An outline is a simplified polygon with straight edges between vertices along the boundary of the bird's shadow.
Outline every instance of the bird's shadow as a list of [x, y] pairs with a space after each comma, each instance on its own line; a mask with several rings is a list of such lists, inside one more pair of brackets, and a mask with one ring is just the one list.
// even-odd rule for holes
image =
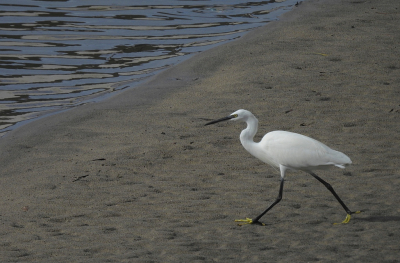
[[370, 217], [362, 218], [358, 218], [356, 219], [362, 221], [375, 222], [385, 222], [396, 221], [400, 221], [400, 216], [368, 216]]

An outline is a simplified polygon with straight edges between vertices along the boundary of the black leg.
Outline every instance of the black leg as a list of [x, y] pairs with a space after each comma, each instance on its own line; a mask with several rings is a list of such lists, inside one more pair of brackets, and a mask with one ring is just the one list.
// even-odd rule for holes
[[348, 214], [350, 215], [358, 212], [353, 212], [349, 210], [349, 209], [340, 198], [336, 193], [331, 185], [315, 174], [311, 172], [310, 173], [310, 174], [325, 186], [334, 196], [344, 209], [347, 213]]
[[259, 219], [263, 216], [278, 203], [281, 201], [283, 194], [284, 179], [282, 177], [281, 180], [279, 194], [276, 200], [262, 213], [254, 219], [253, 218], [252, 223], [259, 223]]
[[[265, 225], [259, 222], [259, 221], [261, 217], [262, 217], [271, 209], [278, 203], [282, 200], [283, 193], [284, 179], [282, 178], [281, 180], [279, 194], [276, 200], [262, 213], [254, 219], [247, 218], [243, 220], [234, 220], [237, 222], [245, 222], [242, 224], [258, 224]], [[346, 219], [341, 223], [347, 223], [349, 222], [351, 217], [350, 215], [355, 213], [359, 213], [362, 211], [351, 212], [348, 208], [340, 198], [334, 190], [332, 186], [321, 178], [315, 174], [311, 172], [308, 172], [326, 187], [334, 196], [344, 209], [345, 210], [347, 214]]]

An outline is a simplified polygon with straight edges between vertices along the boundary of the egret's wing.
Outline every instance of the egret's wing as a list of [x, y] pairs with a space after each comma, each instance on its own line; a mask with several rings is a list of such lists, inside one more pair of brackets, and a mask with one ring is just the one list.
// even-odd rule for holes
[[260, 143], [260, 145], [265, 151], [266, 158], [272, 158], [273, 162], [281, 164], [293, 169], [308, 170], [323, 168], [330, 165], [334, 165], [338, 167], [344, 168], [344, 166], [351, 163], [351, 159], [342, 153], [334, 150], [316, 140], [300, 134], [282, 131], [275, 131], [269, 133], [264, 136]]

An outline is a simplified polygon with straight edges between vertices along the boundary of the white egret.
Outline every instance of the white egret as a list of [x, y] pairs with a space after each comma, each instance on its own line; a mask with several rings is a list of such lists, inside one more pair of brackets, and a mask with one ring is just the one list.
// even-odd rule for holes
[[307, 172], [324, 185], [334, 196], [347, 213], [345, 220], [341, 223], [348, 223], [353, 213], [360, 213], [360, 211], [352, 212], [344, 203], [336, 193], [331, 185], [315, 174], [312, 170], [325, 169], [334, 166], [342, 168], [352, 163], [349, 157], [342, 153], [332, 149], [320, 142], [316, 140], [300, 134], [284, 131], [273, 131], [266, 134], [259, 143], [252, 141], [258, 129], [258, 120], [252, 113], [246, 110], [241, 109], [236, 111], [227, 117], [212, 121], [204, 125], [208, 125], [229, 120], [247, 122], [247, 128], [243, 130], [240, 135], [240, 141], [244, 148], [251, 154], [262, 161], [272, 166], [280, 169], [281, 179], [279, 193], [277, 198], [267, 209], [254, 219], [248, 218], [234, 221], [239, 222], [243, 222], [247, 224], [263, 224], [258, 221], [274, 206], [281, 201], [283, 192], [284, 178], [287, 170], [299, 170]]

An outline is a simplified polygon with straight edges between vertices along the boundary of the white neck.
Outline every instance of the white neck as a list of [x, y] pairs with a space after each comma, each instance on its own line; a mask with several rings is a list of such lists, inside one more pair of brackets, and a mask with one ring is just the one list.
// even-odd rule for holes
[[246, 120], [247, 126], [247, 128], [243, 130], [242, 131], [240, 135], [240, 140], [244, 148], [252, 154], [254, 155], [254, 153], [252, 151], [253, 147], [250, 146], [256, 143], [253, 140], [254, 137], [257, 132], [258, 128], [258, 121], [253, 115]]

